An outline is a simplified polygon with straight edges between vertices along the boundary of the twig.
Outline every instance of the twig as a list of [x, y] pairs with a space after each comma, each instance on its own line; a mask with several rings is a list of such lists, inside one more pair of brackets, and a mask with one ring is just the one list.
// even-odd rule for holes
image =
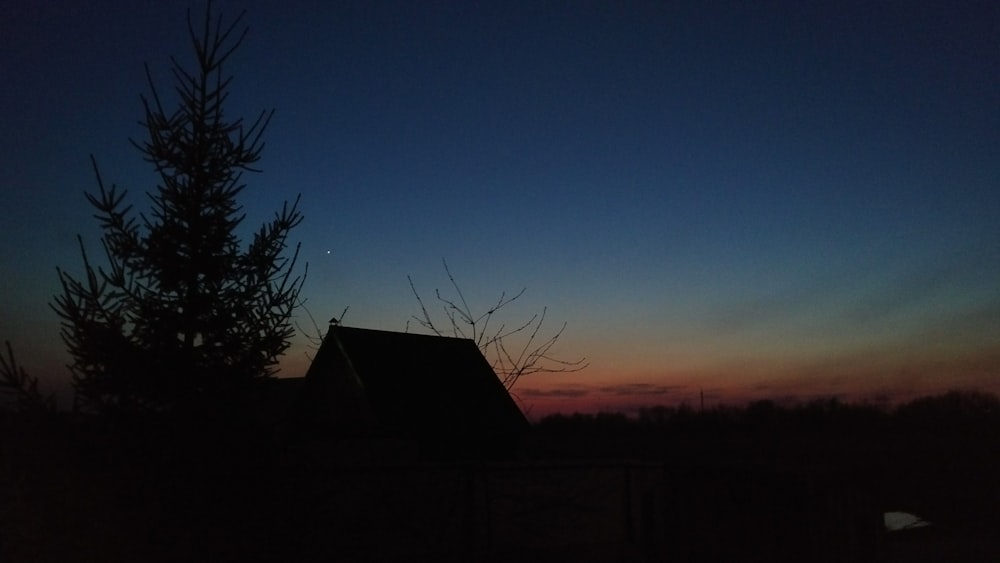
[[[457, 300], [444, 297], [439, 289], [435, 289], [435, 295], [441, 305], [443, 314], [450, 325], [450, 334], [455, 337], [472, 339], [487, 358], [506, 388], [510, 390], [522, 376], [537, 373], [559, 373], [580, 371], [588, 366], [584, 358], [572, 362], [551, 357], [549, 353], [561, 336], [567, 325], [563, 323], [562, 327], [550, 337], [538, 343], [539, 335], [547, 313], [547, 307], [512, 329], [507, 329], [507, 323], [502, 323], [494, 330], [489, 330], [494, 315], [521, 297], [526, 292], [525, 287], [511, 297], [503, 291], [494, 305], [481, 314], [475, 315], [446, 261], [442, 262], [451, 285], [458, 296]], [[435, 323], [415, 286], [412, 277], [407, 276], [411, 290], [420, 307], [420, 316], [415, 315], [406, 321], [408, 332], [410, 319], [438, 336], [444, 336], [444, 332]], [[510, 338], [530, 329], [530, 333], [515, 354], [510, 351], [507, 343]]]

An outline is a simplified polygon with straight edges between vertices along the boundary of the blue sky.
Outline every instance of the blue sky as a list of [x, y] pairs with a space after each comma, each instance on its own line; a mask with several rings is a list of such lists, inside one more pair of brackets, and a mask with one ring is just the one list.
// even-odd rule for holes
[[[682, 2], [215, 2], [229, 18], [246, 7], [250, 34], [233, 64], [233, 115], [276, 108], [261, 166], [265, 173], [247, 177], [248, 230], [300, 193], [306, 220], [295, 234], [310, 269], [303, 296], [321, 322], [349, 306], [346, 324], [400, 331], [419, 310], [406, 283], [409, 274], [427, 299], [448, 283], [440, 262], [445, 258], [471, 301], [485, 307], [503, 291], [528, 290], [508, 313], [511, 323], [547, 306], [552, 328], [568, 323], [557, 354], [567, 360], [586, 356], [591, 366], [577, 374], [535, 376], [515, 389], [534, 412], [690, 402], [703, 388], [712, 401], [836, 395], [848, 398], [905, 397], [958, 385], [1000, 391], [1000, 11], [991, 2]], [[98, 233], [82, 194], [95, 188], [88, 159], [94, 153], [105, 178], [129, 189], [138, 203], [155, 180], [127, 139], [139, 137], [145, 61], [162, 89], [169, 87], [169, 55], [190, 61], [182, 3], [129, 2], [55, 3], [42, 7], [17, 2], [0, 7], [0, 75], [0, 122], [7, 133], [0, 142], [7, 234], [0, 256], [9, 289], [0, 301], [0, 331], [32, 370], [57, 382], [66, 360], [48, 302], [58, 289], [55, 266], [78, 271], [77, 232], [98, 252]], [[301, 374], [309, 361], [301, 338], [285, 358], [285, 374]]]

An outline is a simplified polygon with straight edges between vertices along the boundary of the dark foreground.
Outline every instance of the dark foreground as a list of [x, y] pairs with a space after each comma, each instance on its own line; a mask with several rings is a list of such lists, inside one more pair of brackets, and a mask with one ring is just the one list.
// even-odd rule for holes
[[[1000, 561], [996, 507], [1000, 505], [1000, 428], [990, 416], [900, 419], [828, 407], [809, 413], [764, 408], [754, 414], [661, 412], [637, 422], [614, 416], [552, 418], [535, 425], [508, 456], [453, 456], [392, 440], [324, 440], [258, 428], [209, 427], [133, 421], [129, 426], [82, 416], [37, 417], [3, 416], [0, 449], [0, 562], [109, 561], [554, 561]], [[918, 514], [935, 525], [918, 531], [887, 535], [882, 528], [882, 511], [901, 510]]]

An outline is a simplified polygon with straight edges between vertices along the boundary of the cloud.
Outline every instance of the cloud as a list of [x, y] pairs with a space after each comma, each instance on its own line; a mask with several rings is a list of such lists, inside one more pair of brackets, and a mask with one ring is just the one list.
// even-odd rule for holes
[[525, 388], [520, 388], [516, 391], [521, 396], [534, 398], [547, 397], [583, 397], [590, 393], [589, 389], [579, 386], [564, 387], [549, 389]]
[[716, 335], [727, 336], [770, 328], [796, 322], [814, 315], [817, 309], [827, 306], [831, 299], [845, 291], [850, 286], [852, 277], [848, 272], [841, 272], [836, 275], [824, 275], [816, 274], [806, 275], [779, 286], [767, 286], [756, 291], [748, 289], [748, 293], [738, 295], [732, 299], [724, 301], [711, 309], [703, 320], [704, 327]]
[[687, 385], [669, 385], [646, 383], [624, 383], [622, 384], [600, 387], [598, 391], [618, 396], [654, 396], [665, 395], [687, 390]]
[[880, 283], [869, 291], [861, 293], [854, 302], [843, 311], [844, 320], [853, 325], [894, 319], [901, 313], [927, 310], [931, 304], [947, 295], [967, 294], [973, 289], [974, 281], [982, 278], [981, 266], [962, 253], [958, 252], [948, 257], [936, 257], [931, 261], [914, 264], [882, 279]]

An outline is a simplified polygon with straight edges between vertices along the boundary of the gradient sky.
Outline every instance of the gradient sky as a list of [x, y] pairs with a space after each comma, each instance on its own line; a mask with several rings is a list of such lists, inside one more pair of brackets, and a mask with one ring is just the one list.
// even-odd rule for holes
[[[590, 362], [584, 372], [524, 378], [514, 390], [532, 414], [689, 402], [736, 403], [757, 398], [903, 399], [958, 386], [1000, 392], [1000, 3], [985, 2], [361, 2], [223, 1], [214, 4], [230, 17], [246, 7], [250, 34], [229, 70], [235, 75], [230, 115], [276, 108], [259, 174], [248, 177], [244, 200], [250, 230], [300, 192], [306, 220], [294, 234], [311, 269], [302, 295], [321, 323], [349, 306], [347, 325], [400, 331], [419, 309], [406, 282], [409, 274], [427, 299], [448, 283], [440, 261], [446, 259], [471, 302], [484, 309], [502, 292], [528, 288], [506, 317], [512, 324], [547, 305], [551, 329], [568, 322], [556, 356]], [[145, 93], [143, 62], [149, 62], [160, 87], [169, 88], [169, 55], [190, 61], [182, 2], [37, 2], [0, 0], [0, 185], [3, 189], [5, 234], [0, 256], [6, 290], [0, 300], [0, 338], [11, 340], [23, 365], [55, 387], [66, 379], [57, 318], [47, 305], [59, 288], [55, 266], [81, 272], [76, 233], [97, 253], [99, 234], [82, 192], [96, 189], [88, 158], [94, 153], [105, 180], [129, 189], [137, 204], [156, 179], [127, 139], [141, 137], [139, 93]], [[283, 362], [283, 375], [301, 375], [308, 365], [306, 341], [299, 337]]]

